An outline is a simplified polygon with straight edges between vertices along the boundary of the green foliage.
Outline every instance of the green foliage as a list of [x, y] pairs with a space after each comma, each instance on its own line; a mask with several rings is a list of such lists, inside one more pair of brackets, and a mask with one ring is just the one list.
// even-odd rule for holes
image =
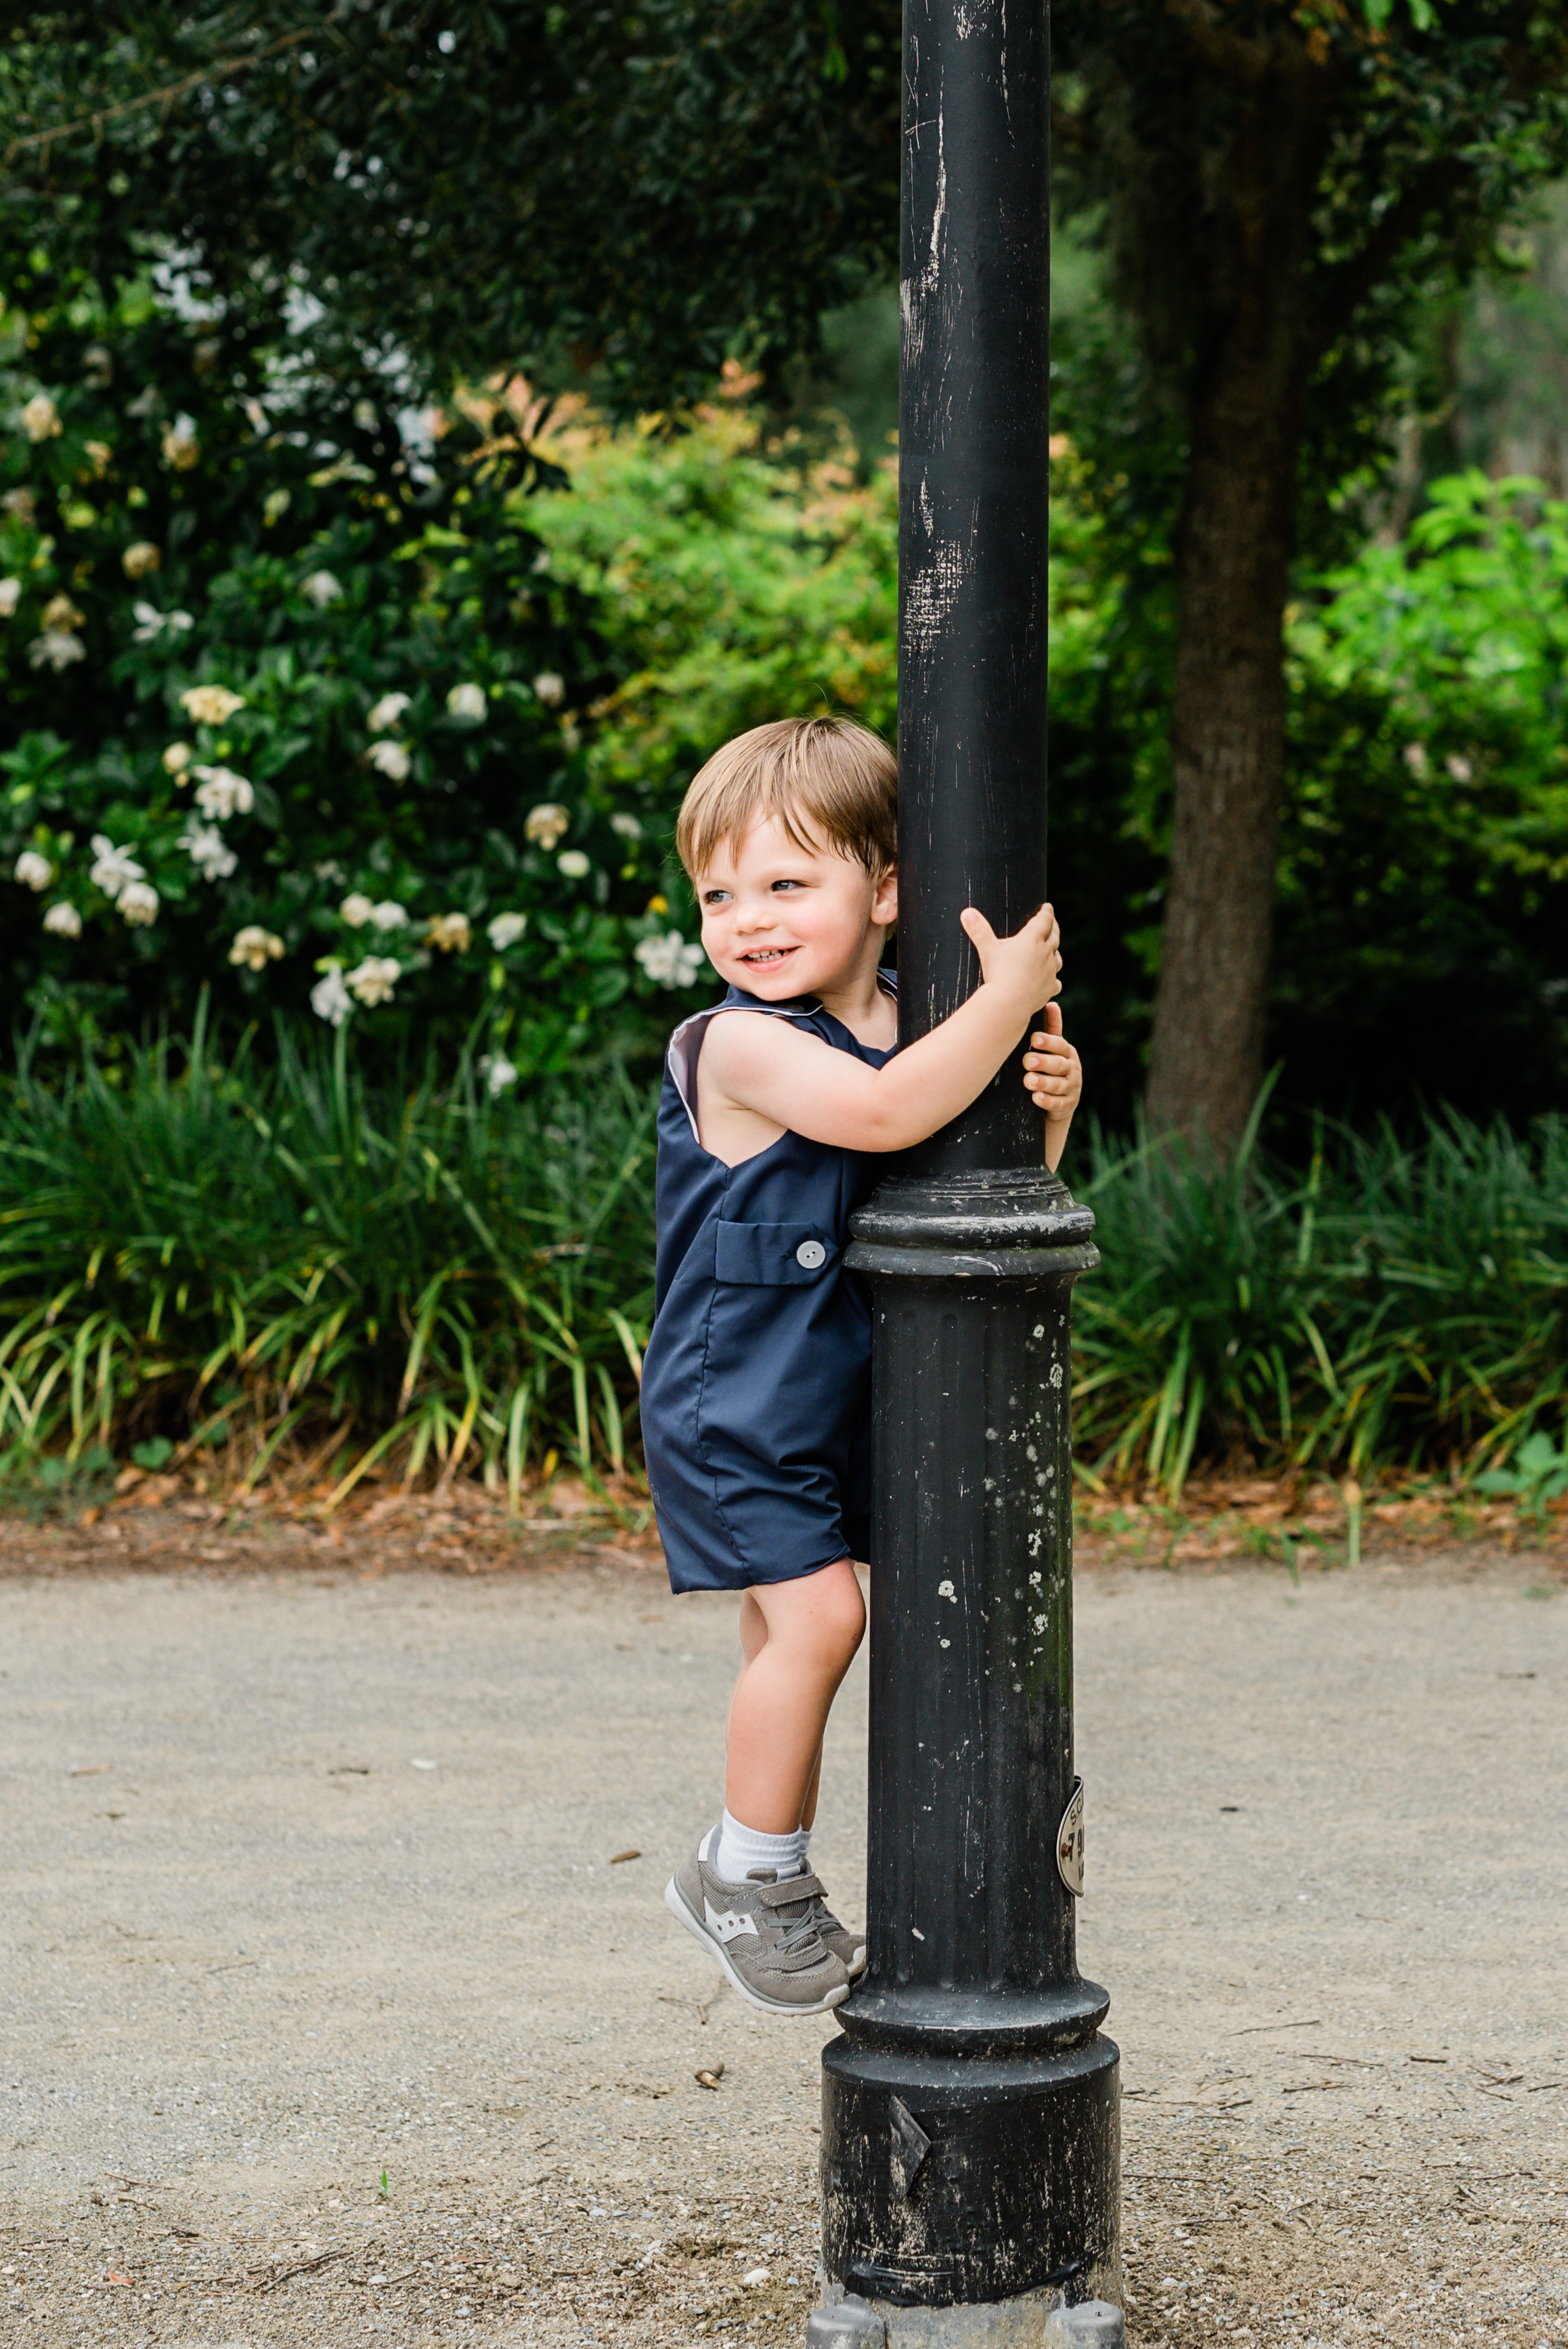
[[[15, 419], [43, 398], [8, 443], [0, 561], [15, 599], [0, 637], [10, 748], [0, 753], [0, 881], [12, 1000], [37, 1005], [54, 1041], [187, 1022], [203, 985], [226, 1017], [304, 1013], [315, 990], [391, 1048], [411, 1027], [489, 1054], [496, 1082], [610, 1050], [652, 1054], [677, 1009], [707, 994], [691, 906], [668, 850], [675, 809], [691, 772], [727, 735], [779, 712], [835, 707], [893, 732], [897, 500], [891, 460], [860, 478], [850, 449], [769, 434], [738, 370], [691, 417], [613, 434], [580, 403], [469, 398], [423, 458], [399, 433], [383, 385], [341, 394], [139, 297], [112, 316], [16, 313], [4, 396]], [[1446, 481], [1403, 545], [1373, 544], [1295, 607], [1290, 626], [1291, 769], [1271, 1050], [1286, 1064], [1282, 1097], [1341, 1112], [1425, 1097], [1521, 1116], [1568, 1094], [1565, 518], [1525, 484]], [[1068, 1008], [1101, 1115], [1125, 1123], [1137, 1096], [1158, 944], [1170, 772], [1164, 736], [1173, 614], [1158, 492], [1058, 435], [1051, 557], [1053, 889], [1068, 926]], [[129, 923], [94, 845], [128, 854], [159, 897], [153, 922]], [[193, 809], [200, 766], [242, 777], [253, 802], [222, 819]], [[180, 702], [199, 683], [242, 697], [222, 722], [202, 727]], [[67, 659], [32, 658], [62, 597]], [[482, 723], [453, 717], [449, 694], [477, 687]], [[81, 916], [79, 939], [44, 927], [59, 904]], [[369, 724], [386, 695], [407, 695], [389, 724]]]
[[[1446, 1100], [1482, 1118], [1501, 1111], [1520, 1122], [1568, 1098], [1568, 739], [1564, 511], [1532, 484], [1465, 475], [1433, 483], [1431, 505], [1398, 543], [1373, 543], [1305, 587], [1287, 619], [1288, 760], [1268, 1057], [1283, 1068], [1274, 1117], [1315, 1105], [1354, 1116]], [[1052, 889], [1068, 930], [1066, 1013], [1088, 1063], [1094, 1107], [1117, 1124], [1130, 1121], [1140, 1085], [1169, 838], [1170, 771], [1165, 743], [1173, 612], [1161, 528], [1127, 478], [1064, 441], [1053, 520]]]
[[1290, 618], [1293, 789], [1282, 865], [1282, 936], [1274, 1035], [1298, 1100], [1381, 1104], [1398, 1088], [1517, 1117], [1568, 1098], [1568, 740], [1564, 692], [1568, 642], [1568, 508], [1542, 500], [1539, 483], [1488, 481], [1475, 473], [1439, 481], [1403, 545], [1373, 544], [1325, 580], [1322, 600], [1305, 601]]
[[[468, 1061], [451, 1083], [366, 1072], [353, 1035], [310, 1028], [271, 1055], [218, 1058], [199, 1031], [187, 1052], [137, 1052], [113, 1084], [88, 1061], [68, 1082], [46, 1087], [26, 1067], [0, 1097], [0, 1473], [41, 1506], [63, 1506], [113, 1452], [148, 1468], [201, 1463], [253, 1485], [275, 1463], [338, 1494], [377, 1463], [410, 1478], [470, 1472], [515, 1487], [552, 1450], [600, 1477], [634, 1458], [636, 1376], [651, 1309], [653, 1093], [616, 1074], [590, 1090], [550, 1079], [494, 1102]], [[1095, 1208], [1105, 1262], [1075, 1293], [1075, 1392], [1079, 1456], [1093, 1473], [1134, 1475], [1175, 1496], [1196, 1463], [1229, 1459], [1354, 1471], [1460, 1468], [1525, 1477], [1532, 1507], [1556, 1469], [1530, 1440], [1563, 1427], [1568, 1405], [1568, 1124], [1548, 1119], [1525, 1138], [1446, 1117], [1408, 1143], [1389, 1131], [1322, 1140], [1305, 1175], [1248, 1143], [1229, 1164], [1176, 1146], [1095, 1141], [1079, 1192]]]
[[1490, 480], [1478, 471], [1438, 481], [1402, 544], [1374, 543], [1322, 583], [1330, 600], [1296, 615], [1292, 644], [1328, 690], [1343, 690], [1374, 678], [1396, 698], [1408, 722], [1448, 740], [1411, 746], [1406, 759], [1418, 777], [1440, 761], [1449, 780], [1462, 789], [1474, 780], [1477, 761], [1530, 774], [1548, 795], [1511, 835], [1507, 853], [1517, 864], [1562, 875], [1568, 809], [1565, 675], [1568, 670], [1568, 504], [1546, 499], [1542, 483], [1527, 479]]
[[731, 373], [727, 405], [700, 408], [691, 428], [665, 437], [646, 429], [613, 435], [591, 423], [553, 433], [542, 444], [571, 480], [571, 492], [532, 500], [531, 523], [550, 551], [552, 574], [582, 595], [622, 681], [596, 708], [583, 761], [593, 786], [611, 799], [639, 786], [673, 811], [690, 774], [723, 740], [771, 718], [827, 709], [852, 715], [890, 739], [896, 724], [897, 478], [892, 460], [877, 465], [867, 486], [856, 486], [852, 447], [813, 460], [796, 444], [763, 450], [757, 417], [739, 404], [747, 381]]
[[544, 468], [525, 442], [542, 410], [523, 388], [463, 401], [427, 448], [399, 431], [396, 388], [380, 380], [323, 387], [295, 357], [263, 362], [217, 320], [182, 319], [137, 288], [108, 315], [86, 294], [63, 313], [7, 312], [0, 403], [8, 412], [0, 523], [0, 689], [7, 720], [0, 807], [0, 883], [12, 996], [46, 1008], [55, 1034], [190, 1019], [204, 985], [234, 1012], [280, 1006], [400, 1030], [413, 1015], [461, 1034], [482, 1023], [497, 1070], [559, 1065], [585, 1049], [655, 1044], [671, 985], [690, 987], [696, 961], [662, 921], [661, 802], [623, 775], [612, 798], [585, 770], [578, 713], [614, 676], [580, 595], [556, 578], [530, 523]]
[[1526, 1139], [1451, 1117], [1430, 1120], [1414, 1145], [1387, 1130], [1319, 1145], [1305, 1176], [1262, 1154], [1253, 1129], [1229, 1164], [1178, 1143], [1099, 1144], [1078, 1195], [1094, 1206], [1105, 1266], [1075, 1292], [1078, 1454], [1100, 1473], [1137, 1471], [1175, 1496], [1194, 1460], [1247, 1455], [1263, 1464], [1339, 1465], [1359, 1475], [1387, 1466], [1484, 1466], [1544, 1419], [1562, 1421], [1568, 1400], [1568, 1124], [1547, 1119]]
[[512, 363], [595, 368], [626, 407], [699, 396], [734, 345], [779, 358], [815, 343], [817, 316], [845, 299], [896, 251], [900, 27], [892, 0], [644, 0], [634, 12], [597, 0], [450, 0], [437, 12], [415, 0], [346, 8], [331, 0], [209, 0], [198, 12], [165, 0], [80, 0], [26, 15], [0, 38], [0, 149], [8, 148], [0, 238], [108, 282], [172, 236], [233, 309], [274, 332], [294, 288], [306, 287], [331, 305], [315, 331], [319, 348], [401, 349], [427, 385]]
[[466, 1060], [453, 1086], [369, 1079], [349, 1058], [349, 1030], [283, 1036], [272, 1068], [245, 1054], [217, 1061], [199, 1028], [182, 1067], [167, 1049], [133, 1054], [119, 1085], [88, 1062], [62, 1088], [46, 1088], [25, 1066], [0, 1104], [0, 1470], [26, 1471], [48, 1451], [76, 1462], [112, 1441], [145, 1466], [209, 1452], [255, 1481], [279, 1455], [346, 1483], [394, 1448], [412, 1476], [429, 1460], [513, 1484], [552, 1447], [592, 1475], [623, 1465], [639, 1352], [651, 1309], [652, 1100], [613, 1073], [591, 1091], [545, 1087], [495, 1102]]
[[1568, 1449], [1558, 1448], [1543, 1432], [1537, 1431], [1518, 1446], [1509, 1465], [1484, 1472], [1474, 1480], [1479, 1491], [1514, 1498], [1540, 1524], [1544, 1524], [1548, 1505], [1568, 1491]]

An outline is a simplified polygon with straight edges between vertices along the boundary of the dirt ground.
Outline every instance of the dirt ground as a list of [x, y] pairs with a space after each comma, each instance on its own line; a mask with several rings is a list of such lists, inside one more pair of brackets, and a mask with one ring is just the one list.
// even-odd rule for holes
[[[614, 2349], [799, 2341], [815, 2264], [819, 2020], [785, 2025], [740, 2007], [658, 1900], [668, 1864], [712, 1816], [735, 1633], [729, 1602], [670, 1599], [655, 1557], [624, 1526], [562, 1514], [517, 1530], [493, 1507], [376, 1503], [344, 1526], [134, 1491], [92, 1525], [0, 1523], [0, 2337], [44, 2344], [533, 2343]], [[1083, 1970], [1109, 1985], [1123, 2069], [1129, 2330], [1138, 2348], [1568, 2344], [1568, 1579], [1552, 1547], [1453, 1548], [1454, 1525], [1367, 1522], [1358, 1570], [1336, 1568], [1333, 1542], [1221, 1545], [1257, 1516], [1222, 1498], [1198, 1554], [1170, 1563], [1171, 1526], [1132, 1505], [1085, 1540], [1078, 1592], [1078, 1758], [1089, 1794], [1089, 1882], [1079, 1921]], [[819, 1861], [844, 1910], [860, 1913], [864, 1667], [845, 1691], [830, 1753]]]

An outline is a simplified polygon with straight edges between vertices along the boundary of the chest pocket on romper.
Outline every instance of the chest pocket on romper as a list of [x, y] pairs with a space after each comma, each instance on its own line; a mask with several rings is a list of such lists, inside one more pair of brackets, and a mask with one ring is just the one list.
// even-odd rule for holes
[[720, 1221], [716, 1225], [716, 1280], [729, 1284], [771, 1286], [810, 1285], [827, 1277], [836, 1266], [841, 1253], [837, 1245], [812, 1226], [791, 1224], [752, 1224]]

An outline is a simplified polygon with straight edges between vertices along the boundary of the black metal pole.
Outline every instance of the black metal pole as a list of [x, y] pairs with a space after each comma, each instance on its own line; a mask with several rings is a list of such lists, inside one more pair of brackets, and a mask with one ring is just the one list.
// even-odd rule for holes
[[[1118, 2050], [1099, 2031], [1109, 2000], [1077, 1973], [1073, 1883], [1081, 1879], [1081, 1804], [1073, 1773], [1068, 1319], [1072, 1280], [1096, 1262], [1091, 1217], [1041, 1165], [1041, 1126], [1013, 1061], [965, 1115], [932, 1140], [857, 1217], [848, 1262], [872, 1288], [876, 1491], [872, 1550], [869, 1968], [824, 2054], [822, 2175], [825, 2300], [818, 2337], [873, 2325], [893, 2339], [1039, 2340], [1047, 2317], [1061, 2339], [1119, 2339], [1119, 2302]], [[974, 903], [1004, 932], [1017, 928], [1045, 895], [1048, 346], [1048, 0], [905, 0], [902, 274], [899, 1029], [912, 1041], [956, 1007], [979, 978], [957, 916]], [[1065, 2304], [1078, 2304], [1089, 2330], [1059, 2332]]]

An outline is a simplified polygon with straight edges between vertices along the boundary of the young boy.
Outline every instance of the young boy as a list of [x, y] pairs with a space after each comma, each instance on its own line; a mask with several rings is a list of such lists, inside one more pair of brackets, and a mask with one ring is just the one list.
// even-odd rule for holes
[[979, 957], [983, 984], [946, 1021], [896, 1056], [894, 980], [880, 961], [895, 915], [896, 766], [883, 743], [857, 725], [818, 719], [762, 725], [718, 750], [692, 782], [678, 819], [677, 847], [698, 898], [705, 951], [729, 990], [722, 1003], [685, 1021], [672, 1038], [658, 1125], [656, 1315], [645, 1357], [641, 1412], [649, 1478], [674, 1589], [739, 1591], [743, 1664], [727, 1713], [725, 1813], [666, 1888], [665, 1902], [753, 2006], [805, 2014], [836, 2006], [865, 1964], [865, 1944], [835, 1919], [808, 1860], [827, 1713], [864, 1632], [864, 1607], [853, 1561], [868, 1555], [870, 1318], [863, 1289], [841, 1268], [850, 1216], [877, 1185], [888, 1158], [946, 1125], [990, 1083], [1041, 1005], [1051, 1005], [1024, 1059], [1024, 1081], [1046, 1114], [1046, 1163], [1055, 1168], [1082, 1087], [1078, 1057], [1060, 1031], [1058, 927], [1048, 905], [1006, 940], [974, 908], [959, 917]]

